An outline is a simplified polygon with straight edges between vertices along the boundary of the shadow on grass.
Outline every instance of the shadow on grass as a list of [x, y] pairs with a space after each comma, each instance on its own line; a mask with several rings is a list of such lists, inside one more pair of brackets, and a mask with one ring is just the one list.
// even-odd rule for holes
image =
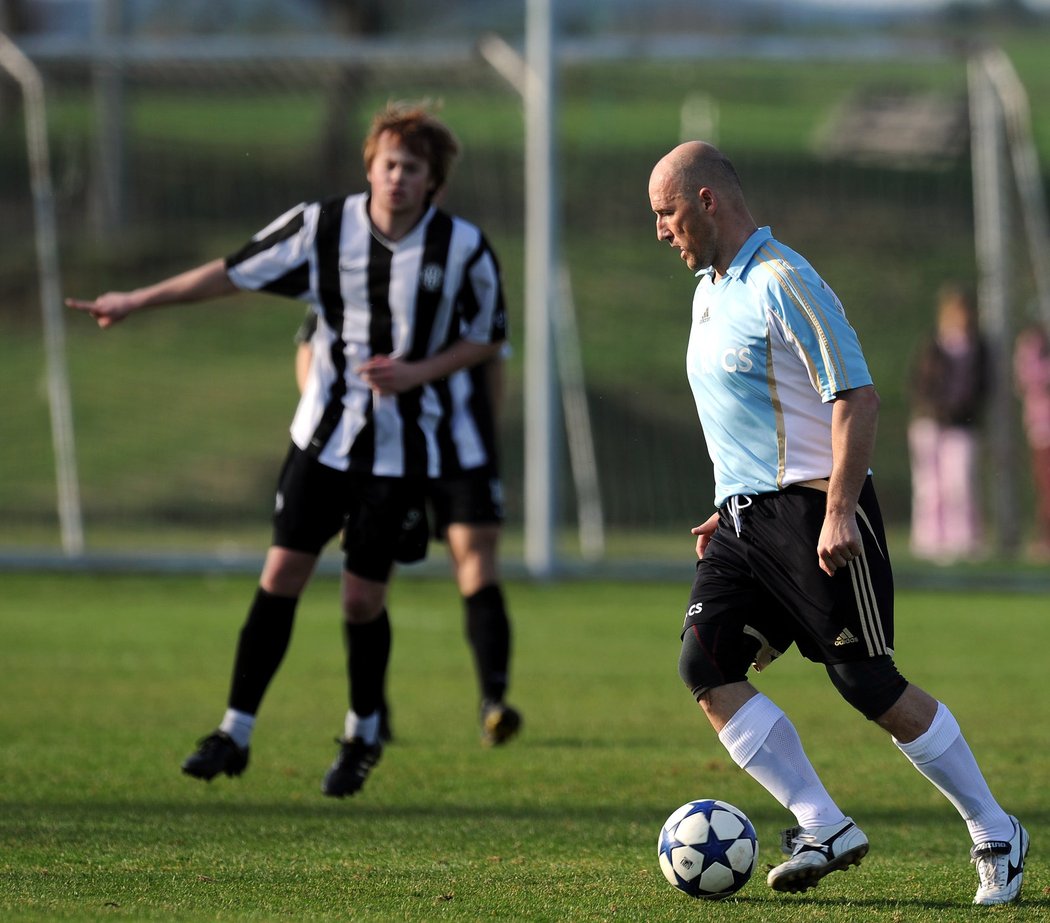
[[[858, 910], [869, 908], [875, 913], [885, 913], [888, 908], [913, 909], [924, 914], [923, 920], [933, 911], [961, 911], [962, 900], [936, 900], [925, 898], [858, 898], [854, 896], [835, 898], [820, 897], [817, 892], [810, 891], [802, 894], [791, 895], [777, 894], [777, 901], [784, 901], [785, 910], [793, 905], [796, 910], [810, 909], [814, 919], [822, 910], [831, 911], [847, 907]], [[1037, 912], [1042, 916], [1050, 906], [1050, 898], [1042, 897], [1032, 898], [1029, 893], [1030, 889], [1026, 889], [1020, 901], [1003, 908], [1005, 910], [1012, 909]], [[756, 907], [769, 902], [758, 898], [741, 898], [739, 903], [747, 903]], [[985, 908], [975, 909], [973, 913], [987, 913]]]
[[[538, 796], [529, 798], [526, 804], [478, 802], [465, 803], [452, 797], [435, 802], [421, 794], [419, 803], [391, 805], [379, 800], [368, 801], [364, 798], [332, 799], [319, 794], [307, 800], [204, 801], [195, 796], [188, 800], [144, 801], [1, 801], [0, 834], [13, 827], [48, 828], [73, 826], [112, 825], [116, 818], [145, 825], [216, 824], [245, 819], [319, 821], [357, 819], [370, 821], [427, 819], [455, 821], [579, 823], [598, 822], [605, 826], [623, 824], [649, 825], [667, 812], [666, 800], [650, 802], [594, 799], [589, 804], [575, 804], [569, 814], [561, 798], [545, 803]], [[860, 823], [867, 828], [890, 827], [908, 839], [921, 840], [927, 830], [933, 843], [945, 841], [945, 825], [953, 819], [942, 807], [922, 806], [907, 809], [906, 820], [899, 804], [864, 810]], [[748, 811], [754, 825], [766, 829], [785, 824], [785, 811], [773, 806]], [[1050, 809], [1024, 811], [1021, 820], [1029, 830], [1038, 832], [1050, 823]], [[960, 839], [965, 836], [960, 825], [957, 831]], [[947, 837], [957, 838], [950, 828]]]

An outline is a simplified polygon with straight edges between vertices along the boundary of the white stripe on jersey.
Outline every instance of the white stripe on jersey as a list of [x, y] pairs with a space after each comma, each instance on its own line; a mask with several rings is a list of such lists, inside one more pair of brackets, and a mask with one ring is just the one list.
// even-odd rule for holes
[[453, 406], [452, 417], [456, 423], [452, 428], [451, 437], [455, 444], [462, 468], [471, 469], [485, 465], [490, 459], [482, 436], [472, 414], [467, 412], [473, 392], [473, 382], [469, 374], [453, 376], [449, 383]]

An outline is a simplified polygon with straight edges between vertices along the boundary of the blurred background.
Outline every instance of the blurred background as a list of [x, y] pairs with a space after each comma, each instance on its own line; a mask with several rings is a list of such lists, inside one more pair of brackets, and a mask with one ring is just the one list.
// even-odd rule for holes
[[[0, 74], [0, 413], [0, 556], [8, 565], [136, 559], [254, 566], [268, 542], [272, 493], [296, 399], [293, 336], [303, 313], [298, 302], [254, 295], [154, 314], [103, 333], [86, 317], [54, 310], [57, 299], [139, 286], [232, 251], [274, 217], [302, 200], [365, 189], [359, 145], [373, 112], [388, 100], [426, 97], [437, 102], [465, 148], [442, 204], [483, 227], [503, 261], [513, 343], [502, 426], [508, 562], [526, 559], [526, 311], [526, 99], [522, 94], [529, 19], [541, 5], [518, 0], [207, 0], [3, 0], [0, 16], [10, 74]], [[874, 471], [898, 558], [907, 569], [911, 486], [907, 441], [909, 368], [919, 342], [932, 330], [937, 289], [949, 279], [976, 289], [995, 367], [981, 429], [981, 497], [989, 562], [1023, 568], [1032, 526], [1033, 485], [1009, 367], [1009, 348], [1022, 324], [1046, 310], [1039, 260], [1050, 132], [1050, 3], [1037, 0], [811, 0], [691, 0], [553, 0], [547, 11], [552, 54], [554, 281], [554, 397], [551, 554], [532, 571], [603, 567], [625, 574], [690, 569], [692, 527], [712, 510], [712, 477], [683, 368], [693, 278], [656, 236], [645, 190], [654, 161], [683, 138], [704, 137], [725, 150], [738, 169], [756, 219], [809, 258], [842, 299], [863, 343], [883, 404]], [[43, 104], [44, 166], [27, 98]], [[978, 132], [973, 120], [990, 105], [996, 109]]]

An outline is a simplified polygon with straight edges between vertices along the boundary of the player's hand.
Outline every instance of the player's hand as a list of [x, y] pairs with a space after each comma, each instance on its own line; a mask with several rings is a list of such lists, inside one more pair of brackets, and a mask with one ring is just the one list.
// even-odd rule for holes
[[696, 554], [698, 559], [702, 559], [705, 551], [717, 527], [719, 517], [717, 511], [703, 523], [692, 528], [690, 533], [696, 537]]
[[90, 314], [96, 321], [101, 328], [106, 328], [122, 320], [137, 307], [135, 300], [131, 294], [122, 292], [108, 292], [93, 300], [84, 300], [69, 298], [65, 299], [65, 306]]
[[832, 577], [838, 569], [846, 566], [863, 553], [863, 546], [855, 515], [846, 515], [828, 514], [825, 518], [818, 542], [817, 552], [819, 567]]
[[419, 385], [410, 362], [390, 356], [378, 355], [368, 359], [357, 368], [356, 372], [374, 392], [383, 395], [390, 395], [404, 392]]

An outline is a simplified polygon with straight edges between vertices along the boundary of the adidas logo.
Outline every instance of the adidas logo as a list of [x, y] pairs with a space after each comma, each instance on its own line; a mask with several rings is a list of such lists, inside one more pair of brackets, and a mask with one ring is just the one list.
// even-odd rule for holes
[[708, 322], [710, 319], [710, 311], [709, 307], [705, 307], [704, 311], [700, 318], [698, 319], [697, 324], [702, 324]]
[[844, 628], [834, 641], [834, 646], [839, 647], [845, 646], [854, 643], [858, 643], [859, 639], [847, 628]]

